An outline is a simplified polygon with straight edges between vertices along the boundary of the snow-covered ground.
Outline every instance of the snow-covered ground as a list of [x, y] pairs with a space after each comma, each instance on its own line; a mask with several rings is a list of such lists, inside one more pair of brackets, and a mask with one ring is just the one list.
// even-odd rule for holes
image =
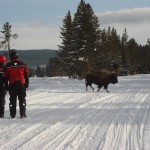
[[85, 81], [83, 80], [68, 79], [67, 77], [43, 78], [30, 78], [30, 86], [27, 92], [27, 118], [23, 119], [19, 119], [19, 111], [17, 111], [16, 119], [11, 119], [9, 115], [9, 111], [8, 107], [9, 103], [8, 93], [6, 99], [5, 119], [0, 119], [0, 150], [150, 150], [150, 75], [138, 75], [136, 76], [119, 77], [119, 83], [114, 85], [110, 84], [108, 89], [112, 92], [108, 94], [105, 90], [101, 89], [100, 92], [96, 92], [96, 85], [94, 93], [90, 88], [88, 92], [85, 91]]

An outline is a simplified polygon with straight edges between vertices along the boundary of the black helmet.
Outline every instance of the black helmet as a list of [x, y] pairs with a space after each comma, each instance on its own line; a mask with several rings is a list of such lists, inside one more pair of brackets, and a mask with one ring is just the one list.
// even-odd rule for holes
[[11, 49], [9, 53], [9, 55], [10, 59], [14, 59], [19, 57], [19, 56], [16, 50], [15, 49]]

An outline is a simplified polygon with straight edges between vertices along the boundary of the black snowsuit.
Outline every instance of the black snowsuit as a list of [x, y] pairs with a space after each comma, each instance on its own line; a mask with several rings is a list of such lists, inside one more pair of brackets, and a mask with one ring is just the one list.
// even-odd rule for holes
[[[9, 106], [10, 110], [10, 116], [15, 119], [16, 113], [17, 97], [19, 101], [20, 114], [21, 119], [22, 118], [26, 117], [26, 98], [25, 100], [26, 94], [26, 88], [28, 87], [29, 83], [29, 73], [27, 67], [26, 69], [26, 64], [21, 61], [18, 60], [20, 59], [15, 59], [10, 62], [6, 64], [5, 71], [6, 86], [8, 91], [9, 91], [10, 98], [10, 102]], [[8, 83], [9, 81], [9, 85], [8, 87]]]
[[0, 65], [0, 118], [3, 118], [4, 116], [5, 102], [5, 97], [6, 91], [5, 93], [4, 79], [4, 66], [1, 62]]

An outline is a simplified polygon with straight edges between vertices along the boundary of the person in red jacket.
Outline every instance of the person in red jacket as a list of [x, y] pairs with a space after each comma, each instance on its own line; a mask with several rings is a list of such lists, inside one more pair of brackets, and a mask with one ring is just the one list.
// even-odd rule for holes
[[6, 60], [5, 56], [1, 55], [0, 56], [0, 118], [4, 118], [4, 114], [5, 104], [5, 97], [6, 91], [5, 93], [4, 79], [4, 65], [6, 61]]
[[6, 90], [9, 91], [10, 99], [9, 98], [10, 102], [9, 106], [10, 110], [10, 114], [11, 118], [15, 118], [16, 114], [16, 109], [17, 97], [19, 101], [20, 117], [20, 118], [24, 118], [27, 117], [26, 114], [26, 88], [28, 88], [29, 82], [29, 77], [28, 70], [25, 63], [19, 60], [19, 56], [16, 50], [14, 49], [12, 50], [10, 50], [9, 55], [11, 62], [7, 63], [5, 67], [5, 74], [4, 72]]

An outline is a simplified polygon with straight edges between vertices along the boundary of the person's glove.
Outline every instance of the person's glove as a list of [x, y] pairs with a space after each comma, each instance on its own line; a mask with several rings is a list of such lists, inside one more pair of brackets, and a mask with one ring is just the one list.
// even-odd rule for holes
[[27, 89], [29, 85], [26, 83], [25, 86]]
[[7, 91], [5, 89], [4, 92], [5, 96], [7, 93]]
[[5, 86], [5, 91], [9, 91], [9, 86]]

